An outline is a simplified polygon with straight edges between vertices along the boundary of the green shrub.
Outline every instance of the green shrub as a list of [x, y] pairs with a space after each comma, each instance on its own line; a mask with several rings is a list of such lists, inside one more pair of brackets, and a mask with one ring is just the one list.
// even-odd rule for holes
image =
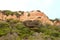
[[6, 22], [0, 22], [0, 36], [4, 35], [8, 33], [9, 33], [10, 29], [9, 27], [10, 25]]
[[4, 9], [3, 14], [7, 15], [7, 16], [12, 14], [12, 11], [8, 10], [5, 10]]
[[29, 29], [30, 28], [25, 27], [22, 23], [17, 23], [15, 27], [16, 27], [16, 31], [18, 35], [22, 38], [26, 38], [27, 37], [33, 33], [34, 32]]

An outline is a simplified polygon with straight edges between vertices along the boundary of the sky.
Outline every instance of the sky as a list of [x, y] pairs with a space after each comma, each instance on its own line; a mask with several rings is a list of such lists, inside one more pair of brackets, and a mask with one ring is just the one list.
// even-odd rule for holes
[[60, 0], [0, 0], [0, 10], [6, 10], [19, 11], [19, 10], [26, 11], [39, 10], [43, 12], [51, 19], [59, 18], [60, 20]]

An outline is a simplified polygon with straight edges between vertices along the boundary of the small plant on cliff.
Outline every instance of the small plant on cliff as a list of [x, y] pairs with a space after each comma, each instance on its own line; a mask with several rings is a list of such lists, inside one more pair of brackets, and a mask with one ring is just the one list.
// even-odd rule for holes
[[12, 14], [12, 11], [8, 10], [4, 10], [3, 12], [2, 10], [3, 14], [7, 15], [7, 16]]

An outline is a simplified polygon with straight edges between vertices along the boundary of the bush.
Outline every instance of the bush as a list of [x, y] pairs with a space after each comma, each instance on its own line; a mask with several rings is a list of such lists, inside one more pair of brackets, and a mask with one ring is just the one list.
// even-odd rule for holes
[[13, 14], [12, 13], [12, 11], [8, 10], [4, 10], [3, 13], [8, 16], [9, 15]]
[[27, 37], [33, 33], [30, 29], [26, 27], [21, 23], [17, 23], [15, 27], [16, 27], [16, 31], [18, 35], [22, 38], [26, 38]]
[[6, 22], [0, 22], [0, 36], [2, 36], [10, 32], [10, 28], [9, 27], [10, 25]]

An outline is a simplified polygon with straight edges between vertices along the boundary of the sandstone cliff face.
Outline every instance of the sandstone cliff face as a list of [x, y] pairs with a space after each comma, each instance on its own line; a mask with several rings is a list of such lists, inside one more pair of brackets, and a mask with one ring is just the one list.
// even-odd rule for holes
[[20, 17], [21, 19], [19, 20], [23, 21], [28, 20], [33, 20], [31, 21], [35, 20], [39, 20], [43, 23], [52, 24], [53, 26], [53, 24], [49, 19], [43, 12], [33, 11], [31, 12], [29, 12], [29, 16], [28, 17], [28, 13], [25, 13], [21, 16]]
[[39, 20], [43, 23], [45, 23], [53, 25], [53, 24], [49, 19], [43, 12], [39, 11], [31, 11], [28, 13], [29, 12], [24, 12], [18, 19], [16, 15], [12, 15], [14, 16], [10, 15], [6, 16], [7, 15], [3, 15], [3, 13], [0, 13], [0, 20], [3, 19], [1, 20], [12, 19], [17, 19], [21, 21], [29, 20], [33, 20], [31, 21], [35, 20]]
[[0, 13], [0, 20], [12, 19], [17, 19], [17, 16], [15, 15], [11, 16], [13, 15], [7, 15], [9, 16], [2, 14], [4, 13]]

